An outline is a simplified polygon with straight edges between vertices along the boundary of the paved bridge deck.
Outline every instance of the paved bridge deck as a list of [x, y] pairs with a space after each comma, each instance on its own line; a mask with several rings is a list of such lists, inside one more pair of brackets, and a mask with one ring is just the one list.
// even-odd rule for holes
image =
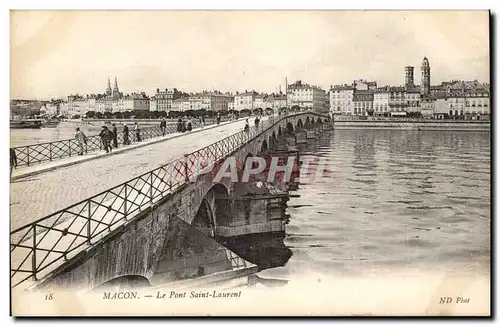
[[245, 120], [238, 121], [172, 139], [167, 140], [118, 154], [104, 157], [83, 163], [64, 167], [54, 170], [35, 175], [17, 179], [11, 183], [10, 214], [11, 228], [15, 229], [71, 205], [156, 168], [178, 157], [209, 145], [230, 135], [242, 130]]

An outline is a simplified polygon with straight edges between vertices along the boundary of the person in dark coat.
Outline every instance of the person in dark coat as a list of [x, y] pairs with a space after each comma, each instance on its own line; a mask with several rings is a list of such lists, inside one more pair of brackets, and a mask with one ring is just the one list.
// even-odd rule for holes
[[192, 124], [191, 119], [188, 119], [187, 124], [187, 130], [188, 132], [192, 131]]
[[254, 122], [256, 127], [258, 128], [260, 120], [258, 115], [257, 117], [256, 117]]
[[166, 122], [165, 118], [162, 118], [161, 122], [160, 123], [160, 128], [162, 132], [162, 135], [165, 136], [166, 132]]
[[182, 127], [183, 123], [181, 118], [179, 118], [177, 122], [177, 132], [182, 132]]
[[116, 148], [118, 147], [117, 132], [117, 128], [114, 122], [112, 125], [113, 126], [112, 131], [112, 137], [113, 147]]
[[217, 116], [217, 125], [219, 125], [221, 121], [221, 119], [220, 112]]
[[18, 163], [17, 162], [17, 156], [14, 149], [12, 148], [10, 148], [10, 177], [12, 177], [12, 174], [13, 168], [17, 168]]
[[105, 148], [106, 153], [108, 153], [113, 150], [110, 144], [110, 141], [112, 137], [111, 132], [106, 126], [103, 126], [100, 133], [99, 134], [104, 150]]
[[128, 145], [130, 144], [129, 133], [129, 129], [127, 125], [125, 124], [123, 127], [123, 143], [124, 145]]

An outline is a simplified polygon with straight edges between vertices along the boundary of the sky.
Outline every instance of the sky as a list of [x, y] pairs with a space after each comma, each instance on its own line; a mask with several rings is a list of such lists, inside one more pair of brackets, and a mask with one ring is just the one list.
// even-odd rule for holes
[[157, 88], [176, 88], [190, 93], [204, 90], [276, 92], [280, 84], [285, 90], [285, 77], [290, 83], [299, 80], [328, 89], [330, 85], [350, 83], [355, 79], [376, 80], [379, 85], [402, 85], [404, 81], [404, 66], [415, 66], [415, 83], [420, 85], [420, 66], [424, 56], [428, 58], [431, 66], [431, 85], [455, 79], [489, 81], [489, 13], [485, 11], [193, 11], [11, 11], [11, 98], [46, 99], [77, 93], [81, 94], [104, 93], [108, 77], [113, 81], [116, 75], [121, 90], [125, 93], [144, 91], [152, 96]]

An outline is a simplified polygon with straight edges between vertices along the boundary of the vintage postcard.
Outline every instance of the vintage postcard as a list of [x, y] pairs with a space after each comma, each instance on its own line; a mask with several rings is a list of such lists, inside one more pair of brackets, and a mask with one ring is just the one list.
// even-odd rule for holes
[[11, 315], [22, 316], [490, 316], [491, 212], [491, 160], [490, 11], [43, 11], [13, 10], [10, 14], [11, 41], [10, 144], [10, 261]]

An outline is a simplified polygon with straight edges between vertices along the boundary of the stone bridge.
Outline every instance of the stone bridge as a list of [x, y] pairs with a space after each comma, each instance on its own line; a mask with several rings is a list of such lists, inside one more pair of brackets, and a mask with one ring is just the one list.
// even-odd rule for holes
[[[232, 277], [256, 272], [256, 266], [238, 256], [224, 246], [225, 240], [243, 235], [274, 232], [284, 232], [287, 219], [283, 205], [288, 199], [286, 183], [270, 182], [255, 176], [247, 182], [233, 182], [228, 178], [223, 178], [218, 182], [214, 182], [214, 173], [205, 167], [203, 171], [196, 169], [192, 154], [184, 158], [169, 164], [170, 168], [158, 169], [138, 179], [136, 183], [129, 182], [74, 206], [61, 214], [74, 214], [79, 208], [79, 219], [59, 218], [65, 222], [54, 223], [55, 215], [51, 218], [51, 224], [33, 226], [33, 238], [24, 238], [17, 242], [25, 251], [37, 243], [36, 249], [19, 265], [22, 255], [15, 255], [11, 234], [11, 279], [15, 284], [12, 274], [17, 264], [19, 270], [32, 270], [29, 289], [39, 289], [49, 287], [67, 287], [84, 290], [97, 289], [108, 286], [137, 284], [150, 286], [195, 279], [214, 282], [231, 273]], [[230, 156], [237, 162], [249, 163], [248, 157], [293, 156], [284, 142], [300, 143], [324, 130], [330, 130], [331, 123], [328, 117], [314, 112], [301, 112], [293, 115], [272, 117], [262, 122], [260, 126], [252, 126], [249, 132], [243, 131], [197, 152], [196, 157], [220, 163]], [[45, 268], [40, 258], [46, 255], [55, 262], [52, 268]], [[241, 177], [243, 164], [239, 163], [237, 173]], [[111, 195], [115, 196], [113, 200], [104, 197]]]

